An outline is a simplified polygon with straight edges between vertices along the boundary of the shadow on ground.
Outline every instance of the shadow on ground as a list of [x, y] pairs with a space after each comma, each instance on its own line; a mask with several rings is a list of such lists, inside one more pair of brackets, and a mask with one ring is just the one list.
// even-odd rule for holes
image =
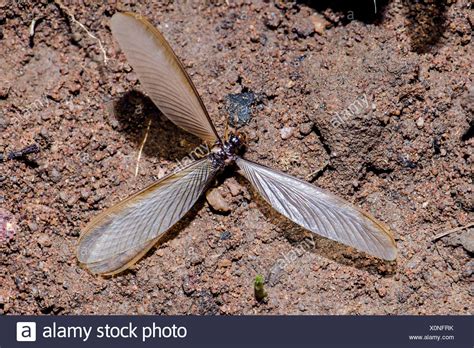
[[202, 143], [199, 138], [179, 128], [165, 117], [154, 104], [151, 99], [139, 91], [133, 90], [127, 92], [117, 100], [113, 102], [113, 115], [111, 120], [112, 126], [126, 135], [128, 141], [135, 143], [138, 148], [140, 146], [147, 132], [148, 125], [150, 125], [147, 138], [146, 145], [143, 149], [144, 155], [161, 159], [174, 160], [183, 158]]
[[[442, 36], [446, 28], [446, 13], [449, 6], [449, 0], [403, 0], [403, 4], [405, 16], [408, 22], [407, 28], [407, 32], [410, 37], [412, 51], [419, 53], [426, 53], [431, 51], [437, 47]], [[353, 20], [357, 20], [369, 24], [380, 24], [383, 20], [385, 15], [386, 9], [391, 0], [366, 0], [354, 2], [355, 1], [341, 0], [332, 1], [326, 0], [321, 1], [301, 0], [297, 4], [303, 4], [312, 8], [319, 12], [324, 13], [330, 18], [331, 14], [343, 24], [347, 24]]]

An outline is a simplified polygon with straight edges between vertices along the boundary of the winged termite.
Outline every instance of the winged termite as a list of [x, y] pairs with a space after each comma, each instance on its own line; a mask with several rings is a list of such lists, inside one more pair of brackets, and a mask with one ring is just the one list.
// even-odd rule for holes
[[128, 268], [136, 262], [189, 210], [208, 186], [212, 179], [228, 165], [235, 164], [241, 169], [242, 173], [268, 203], [280, 213], [308, 230], [386, 260], [396, 259], [396, 245], [390, 231], [374, 218], [336, 196], [313, 185], [285, 174], [241, 158], [238, 154], [244, 140], [238, 134], [228, 133], [223, 140], [219, 137], [204, 105], [187, 73], [167, 42], [159, 31], [138, 15], [130, 13], [118, 13], [113, 16], [111, 24], [112, 32], [151, 99], [170, 120], [180, 127], [213, 144], [212, 151], [207, 156], [168, 176], [127, 199], [101, 213], [86, 226], [80, 238], [78, 248], [78, 259], [94, 274], [115, 274]]

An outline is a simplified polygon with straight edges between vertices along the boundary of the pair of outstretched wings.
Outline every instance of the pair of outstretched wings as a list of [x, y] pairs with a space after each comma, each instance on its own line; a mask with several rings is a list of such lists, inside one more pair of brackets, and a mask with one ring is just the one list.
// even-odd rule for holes
[[[185, 215], [208, 186], [219, 169], [210, 158], [202, 158], [177, 173], [171, 174], [145, 189], [103, 212], [88, 224], [81, 235], [78, 248], [78, 258], [91, 272], [99, 274], [115, 274], [130, 267], [152, 247], [166, 231]], [[296, 223], [313, 232], [387, 260], [393, 260], [396, 256], [395, 242], [388, 229], [367, 214], [334, 195], [303, 181], [255, 163], [237, 157], [236, 163], [244, 175], [269, 204], [279, 212]], [[204, 106], [192, 82], [169, 45], [160, 32], [140, 16], [129, 13], [117, 13], [112, 18], [112, 31], [151, 99], [172, 122], [206, 141], [214, 142], [220, 139]]]

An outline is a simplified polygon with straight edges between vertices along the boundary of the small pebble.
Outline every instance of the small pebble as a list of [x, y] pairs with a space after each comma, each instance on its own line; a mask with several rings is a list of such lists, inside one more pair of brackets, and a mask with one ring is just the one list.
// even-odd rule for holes
[[80, 192], [81, 198], [82, 200], [87, 201], [87, 200], [90, 196], [91, 195], [91, 191], [89, 189], [85, 188], [83, 190], [82, 188]]
[[311, 133], [313, 127], [313, 123], [311, 122], [307, 122], [302, 124], [301, 123], [299, 131], [301, 134], [306, 136], [307, 135]]
[[276, 12], [271, 12], [267, 14], [264, 19], [264, 24], [270, 29], [274, 30], [278, 28], [282, 22], [282, 18], [280, 14]]
[[63, 191], [59, 193], [59, 198], [62, 200], [60, 201], [67, 202], [69, 198], [66, 192]]
[[294, 129], [291, 127], [285, 127], [280, 130], [280, 135], [283, 140], [289, 139], [293, 134]]
[[209, 204], [215, 211], [225, 213], [229, 212], [231, 209], [230, 205], [227, 202], [222, 196], [218, 189], [216, 188], [211, 190], [207, 191], [206, 196], [206, 198]]
[[424, 125], [424, 120], [421, 116], [416, 122], [417, 127], [421, 129]]
[[220, 240], [227, 240], [231, 238], [231, 232], [230, 232], [226, 230], [227, 231], [222, 232], [220, 236]]
[[61, 174], [56, 168], [52, 168], [49, 174], [50, 179], [55, 183], [58, 183], [61, 179]]
[[187, 275], [187, 276], [184, 277], [182, 285], [183, 292], [188, 296], [190, 296], [196, 289], [196, 287], [193, 281], [192, 277], [191, 277]]
[[328, 28], [330, 25], [330, 23], [321, 15], [314, 13], [310, 18], [314, 28], [314, 30], [317, 34], [322, 35], [323, 35], [327, 27]]
[[14, 236], [16, 232], [17, 226], [13, 214], [8, 211], [4, 209], [0, 208], [0, 243], [3, 242], [11, 240]]
[[241, 191], [242, 193], [242, 186], [236, 182], [232, 180], [231, 180], [227, 182], [226, 183], [226, 184], [230, 192], [233, 197], [237, 196]]
[[28, 221], [28, 226], [30, 230], [30, 231], [34, 232], [38, 230], [38, 226], [35, 222], [31, 221], [29, 223]]
[[461, 244], [465, 250], [472, 254], [473, 252], [474, 254], [474, 229], [471, 228], [460, 235], [459, 239]]
[[303, 38], [307, 37], [313, 34], [315, 30], [315, 27], [312, 21], [305, 18], [306, 19], [302, 19], [295, 24], [294, 30], [298, 35], [299, 36]]
[[52, 243], [48, 235], [44, 233], [43, 233], [36, 237], [36, 241], [39, 242], [37, 243], [44, 247], [48, 247], [52, 245]]

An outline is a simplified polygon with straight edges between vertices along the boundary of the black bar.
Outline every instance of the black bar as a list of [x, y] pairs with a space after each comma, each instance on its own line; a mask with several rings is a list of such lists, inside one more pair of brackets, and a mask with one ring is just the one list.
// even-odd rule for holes
[[[469, 316], [287, 316], [200, 317], [196, 316], [171, 316], [167, 317], [151, 316], [4, 316], [0, 318], [0, 348], [29, 347], [169, 347], [333, 347], [397, 347], [435, 348], [440, 347], [472, 347], [474, 342], [473, 337], [473, 317]], [[22, 322], [36, 322], [36, 342], [17, 342], [17, 322], [20, 334], [27, 338], [31, 331]], [[132, 338], [99, 338], [100, 334], [112, 336], [120, 331], [111, 327], [122, 328], [122, 334]], [[65, 332], [59, 327], [65, 327], [71, 337], [67, 338], [47, 337], [50, 333], [58, 336]], [[154, 332], [155, 337], [145, 338]], [[136, 336], [130, 334], [130, 328]], [[163, 336], [173, 335], [167, 339]], [[440, 336], [439, 341], [434, 338]]]

